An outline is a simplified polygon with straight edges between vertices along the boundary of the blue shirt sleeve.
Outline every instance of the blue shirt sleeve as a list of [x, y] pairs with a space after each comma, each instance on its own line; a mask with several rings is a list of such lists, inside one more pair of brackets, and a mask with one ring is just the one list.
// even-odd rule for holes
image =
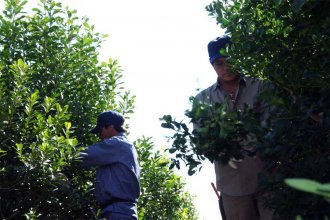
[[100, 166], [108, 165], [115, 162], [116, 158], [120, 157], [119, 156], [120, 150], [120, 146], [116, 146], [116, 141], [112, 140], [107, 140], [109, 141], [103, 141], [90, 146], [81, 154], [83, 159], [83, 164], [85, 167]]

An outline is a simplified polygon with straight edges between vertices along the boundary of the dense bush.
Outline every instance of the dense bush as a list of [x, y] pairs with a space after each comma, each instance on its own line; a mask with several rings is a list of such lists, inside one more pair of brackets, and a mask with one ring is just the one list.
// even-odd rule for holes
[[[27, 15], [24, 11], [27, 1], [19, 1], [5, 0], [5, 8], [0, 16], [0, 176], [0, 219], [96, 219], [98, 215], [98, 207], [95, 202], [92, 183], [95, 172], [82, 169], [79, 159], [79, 151], [97, 139], [94, 135], [90, 135], [88, 131], [95, 125], [96, 115], [104, 110], [111, 109], [121, 112], [127, 119], [133, 111], [134, 97], [122, 87], [122, 71], [116, 60], [109, 59], [108, 62], [99, 62], [97, 51], [105, 37], [94, 31], [94, 26], [90, 25], [87, 18], [78, 18], [75, 11], [62, 8], [62, 5], [51, 0], [40, 0], [38, 8], [33, 9], [32, 15]], [[191, 205], [190, 197], [185, 194], [176, 194], [165, 199], [162, 193], [157, 201], [147, 206], [143, 210], [151, 211], [160, 207], [158, 203], [171, 204], [173, 199], [183, 199], [179, 210], [186, 204]], [[163, 166], [162, 174], [169, 175], [166, 181], [171, 182], [181, 190], [183, 186], [176, 181], [180, 179], [172, 174]], [[151, 159], [145, 155], [151, 149], [150, 145], [139, 144], [142, 160]], [[141, 183], [145, 190], [148, 186], [150, 178], [142, 176]], [[143, 194], [140, 201], [152, 201], [149, 194]], [[148, 166], [143, 166], [142, 174], [148, 173]], [[161, 190], [154, 187], [149, 192], [157, 192]], [[166, 215], [170, 217], [172, 213], [166, 211]], [[181, 216], [187, 216], [184, 211]]]
[[155, 147], [150, 138], [143, 137], [135, 142], [140, 159], [141, 171], [141, 188], [143, 196], [140, 199], [138, 205], [139, 215], [139, 219], [160, 219], [183, 220], [193, 220], [198, 219], [198, 215], [192, 203], [193, 198], [185, 190], [185, 183], [182, 177], [176, 175], [173, 171], [169, 171], [170, 160], [159, 151], [155, 151]]
[[[323, 0], [302, 0], [286, 1], [276, 0], [266, 1], [240, 0], [228, 1], [212, 2], [207, 8], [211, 16], [215, 17], [219, 25], [230, 35], [235, 46], [226, 52], [231, 56], [230, 62], [245, 75], [262, 78], [265, 82], [266, 87], [260, 97], [265, 101], [260, 110], [269, 115], [262, 127], [256, 118], [255, 112], [251, 112], [249, 117], [242, 117], [239, 112], [235, 118], [226, 112], [222, 115], [215, 116], [220, 124], [220, 128], [231, 128], [227, 132], [239, 132], [243, 126], [245, 134], [252, 134], [256, 139], [254, 144], [268, 163], [268, 174], [261, 177], [260, 184], [261, 188], [270, 192], [266, 205], [274, 208], [277, 216], [281, 219], [292, 219], [299, 215], [304, 219], [326, 219], [329, 215], [329, 203], [323, 198], [290, 188], [283, 182], [287, 178], [307, 178], [322, 183], [330, 183], [330, 156], [329, 152], [330, 140], [330, 54], [330, 19], [329, 14], [330, 2]], [[205, 151], [201, 153], [199, 158], [186, 158], [187, 152], [191, 154], [196, 153], [196, 133], [185, 130], [188, 126], [168, 116], [164, 116], [163, 126], [176, 130], [173, 137], [174, 141], [170, 151], [177, 152], [173, 164], [178, 165], [178, 158], [182, 158], [192, 169], [197, 167], [205, 156]], [[188, 110], [187, 117], [194, 120], [194, 111]], [[222, 151], [230, 159], [235, 153]], [[219, 152], [212, 157], [217, 159]], [[227, 138], [234, 138], [231, 134]]]

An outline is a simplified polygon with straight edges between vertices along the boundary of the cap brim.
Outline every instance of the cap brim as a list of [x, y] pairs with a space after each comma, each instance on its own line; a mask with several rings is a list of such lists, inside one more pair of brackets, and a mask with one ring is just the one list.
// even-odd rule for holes
[[217, 55], [216, 55], [210, 58], [210, 63], [213, 64], [213, 62], [217, 59], [221, 57], [226, 57], [224, 56], [223, 56], [219, 54]]
[[94, 134], [98, 134], [100, 130], [100, 128], [98, 127], [93, 128], [95, 129], [90, 130], [90, 133]]

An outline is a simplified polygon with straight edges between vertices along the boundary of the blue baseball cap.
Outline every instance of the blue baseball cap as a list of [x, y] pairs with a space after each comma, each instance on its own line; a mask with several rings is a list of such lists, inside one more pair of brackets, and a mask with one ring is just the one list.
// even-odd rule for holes
[[91, 130], [90, 129], [90, 133], [96, 134], [100, 132], [101, 128], [104, 127], [111, 125], [113, 125], [115, 129], [119, 132], [124, 132], [125, 130], [126, 129], [122, 128], [123, 125], [125, 120], [123, 116], [120, 114], [118, 112], [109, 110], [98, 115], [97, 120], [97, 124], [95, 128]]
[[208, 46], [209, 60], [212, 65], [213, 63], [217, 58], [222, 57], [227, 57], [225, 56], [220, 54], [220, 50], [223, 49], [225, 49], [227, 44], [230, 46], [231, 46], [232, 42], [231, 44], [230, 38], [228, 35], [224, 35], [216, 38], [209, 42]]

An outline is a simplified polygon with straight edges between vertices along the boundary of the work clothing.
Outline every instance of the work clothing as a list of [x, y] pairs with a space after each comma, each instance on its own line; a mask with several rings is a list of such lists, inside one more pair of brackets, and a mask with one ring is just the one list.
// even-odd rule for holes
[[[258, 152], [255, 157], [252, 157], [245, 155], [244, 160], [233, 162], [235, 166], [223, 165], [219, 160], [214, 160], [216, 179], [216, 183], [217, 189], [221, 192], [226, 219], [255, 219], [256, 214], [264, 211], [257, 208], [264, 208], [255, 204], [256, 200], [251, 199], [257, 191], [258, 183], [258, 173], [262, 172], [265, 163], [260, 158]], [[223, 89], [218, 81], [213, 85], [197, 94], [196, 100], [206, 103], [212, 104], [213, 103], [225, 103], [229, 106], [229, 111], [233, 111], [235, 109], [243, 109], [246, 104], [250, 108], [255, 108], [259, 94], [262, 84], [260, 80], [241, 76], [238, 87], [238, 91], [235, 93], [235, 97], [230, 97]], [[268, 212], [271, 213], [265, 219], [270, 219], [272, 212]], [[247, 148], [251, 150], [251, 146], [241, 146]], [[247, 216], [248, 213], [255, 217]], [[251, 208], [255, 208], [257, 210], [251, 210]], [[244, 214], [247, 209], [247, 214]]]
[[[216, 177], [216, 185], [218, 190], [228, 195], [237, 196], [248, 195], [256, 192], [256, 188], [258, 183], [258, 174], [263, 168], [263, 163], [259, 157], [250, 157], [246, 156], [241, 162], [234, 162], [238, 169], [235, 169], [231, 166], [221, 164], [219, 160], [214, 161]], [[231, 111], [235, 108], [242, 109], [246, 103], [251, 108], [253, 108], [260, 86], [260, 80], [243, 77], [240, 80], [238, 90], [235, 98], [236, 102], [231, 102], [229, 96], [221, 87], [220, 83], [216, 83], [199, 93], [196, 97], [197, 100], [207, 103], [227, 103], [230, 111]]]
[[104, 217], [110, 213], [118, 213], [137, 218], [137, 204], [140, 193], [140, 169], [138, 163], [138, 159], [136, 151], [133, 145], [126, 138], [123, 133], [119, 133], [119, 135], [113, 137], [102, 141], [93, 145], [89, 146], [83, 154], [82, 153], [84, 166], [88, 167], [97, 166], [96, 176], [94, 184], [96, 200], [102, 208], [101, 217]]

